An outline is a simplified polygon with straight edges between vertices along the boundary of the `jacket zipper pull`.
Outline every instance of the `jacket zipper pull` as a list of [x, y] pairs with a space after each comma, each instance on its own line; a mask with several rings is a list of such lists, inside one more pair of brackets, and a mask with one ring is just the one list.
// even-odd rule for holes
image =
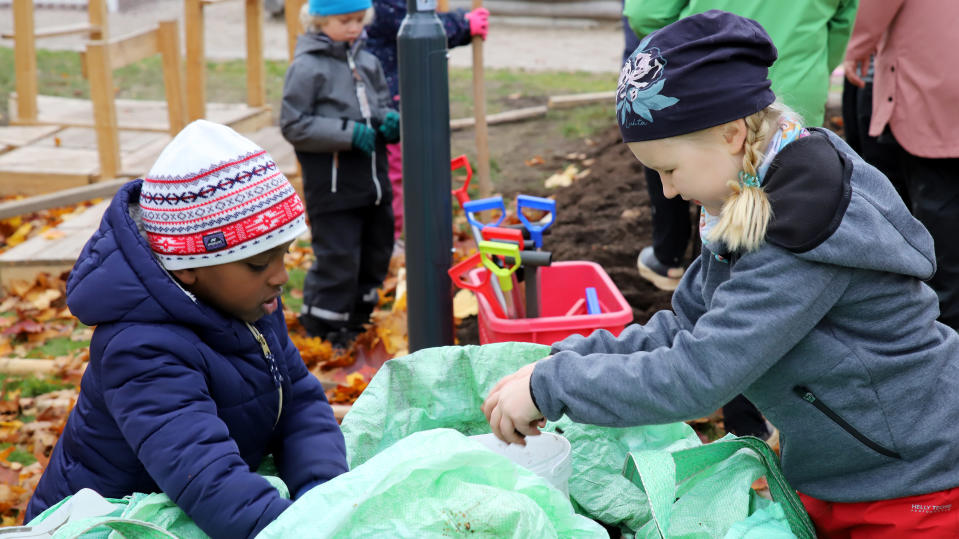
[[259, 330], [252, 324], [247, 321], [247, 325], [255, 339], [260, 344], [264, 356], [267, 361], [267, 365], [270, 369], [275, 384], [278, 390], [278, 396], [279, 402], [277, 415], [274, 424], [274, 428], [278, 423], [282, 413], [283, 403], [283, 390], [281, 382], [281, 376], [276, 366], [274, 357], [265, 338]]
[[815, 403], [817, 399], [813, 393], [807, 388], [803, 386], [797, 386], [792, 389], [801, 398], [806, 401], [813, 404]]

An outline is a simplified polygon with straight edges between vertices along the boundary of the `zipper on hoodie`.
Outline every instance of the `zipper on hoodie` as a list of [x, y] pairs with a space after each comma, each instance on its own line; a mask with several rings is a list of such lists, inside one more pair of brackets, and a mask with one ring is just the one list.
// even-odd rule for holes
[[[348, 65], [353, 75], [355, 92], [360, 106], [361, 114], [367, 127], [372, 128], [371, 121], [371, 109], [365, 84], [360, 76], [354, 60], [352, 48], [347, 51], [347, 57]], [[371, 178], [377, 195], [375, 205], [380, 205], [382, 198], [382, 189], [378, 181], [376, 166], [376, 151], [371, 152]]]
[[252, 324], [248, 322], [246, 324], [256, 340], [260, 345], [268, 366], [271, 372], [275, 385], [278, 390], [278, 412], [274, 424], [275, 428], [282, 414], [283, 402], [283, 391], [281, 381], [281, 376], [276, 365], [274, 356], [271, 351], [265, 338], [259, 330]]
[[796, 386], [792, 389], [799, 397], [815, 406], [820, 411], [844, 430], [868, 447], [874, 451], [888, 457], [899, 459], [903, 458], [899, 453], [886, 448], [870, 439], [859, 431], [831, 409], [824, 403], [808, 388], [804, 386]]

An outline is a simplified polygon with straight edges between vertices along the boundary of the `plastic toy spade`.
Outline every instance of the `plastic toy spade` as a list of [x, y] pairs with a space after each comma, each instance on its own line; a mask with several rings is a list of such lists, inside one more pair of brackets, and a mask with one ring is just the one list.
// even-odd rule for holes
[[[470, 201], [463, 205], [463, 209], [470, 224], [476, 227], [480, 230], [487, 226], [500, 226], [506, 215], [506, 209], [501, 195], [487, 198]], [[486, 223], [482, 223], [477, 220], [474, 214], [489, 210], [499, 210], [498, 218], [494, 222]]]
[[[519, 246], [515, 244], [491, 241], [481, 241], [479, 247], [482, 263], [487, 268], [498, 278], [499, 284], [504, 293], [504, 297], [506, 305], [506, 313], [509, 318], [517, 318], [523, 315], [518, 311], [519, 307], [509, 293], [513, 288], [512, 274], [518, 269], [521, 263], [521, 258]], [[504, 267], [500, 267], [493, 259], [492, 256], [500, 256], [504, 258]], [[513, 263], [509, 265], [506, 259], [512, 259]]]
[[[518, 195], [516, 200], [517, 208], [517, 216], [529, 232], [531, 237], [537, 249], [542, 248], [543, 239], [543, 231], [553, 224], [555, 220], [556, 208], [556, 204], [555, 200], [527, 195]], [[548, 212], [548, 219], [544, 222], [542, 219], [534, 223], [530, 221], [523, 210], [527, 208]]]
[[505, 301], [501, 302], [494, 293], [490, 282], [491, 272], [484, 268], [476, 274], [480, 278], [479, 282], [473, 282], [463, 278], [467, 273], [481, 264], [481, 255], [478, 251], [449, 269], [448, 273], [454, 284], [461, 288], [468, 289], [479, 295], [483, 296], [491, 308], [495, 315], [501, 318], [505, 318]]

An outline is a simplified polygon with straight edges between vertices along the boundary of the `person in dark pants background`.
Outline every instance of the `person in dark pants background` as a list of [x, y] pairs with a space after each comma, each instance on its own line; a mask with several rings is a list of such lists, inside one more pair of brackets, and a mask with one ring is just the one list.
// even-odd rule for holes
[[934, 238], [937, 269], [929, 283], [939, 296], [940, 310], [939, 321], [959, 330], [959, 241], [956, 234], [959, 229], [959, 110], [955, 105], [959, 100], [959, 71], [953, 68], [959, 56], [959, 36], [954, 27], [959, 15], [959, 4], [948, 2], [889, 0], [862, 0], [845, 59], [845, 73], [850, 82], [860, 88], [866, 88], [865, 82], [859, 75], [875, 57], [871, 120], [867, 134], [897, 148], [900, 164], [899, 173], [908, 191], [909, 206], [914, 216], [922, 222]]

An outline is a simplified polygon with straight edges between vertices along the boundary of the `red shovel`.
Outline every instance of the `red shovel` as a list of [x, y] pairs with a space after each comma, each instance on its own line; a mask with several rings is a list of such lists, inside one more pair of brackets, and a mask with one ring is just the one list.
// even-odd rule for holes
[[458, 287], [470, 290], [479, 295], [483, 295], [496, 317], [506, 318], [504, 310], [502, 305], [495, 295], [490, 282], [491, 273], [488, 269], [484, 268], [476, 274], [479, 278], [479, 282], [471, 282], [466, 274], [471, 270], [482, 264], [481, 253], [477, 252], [463, 260], [449, 269], [448, 273], [451, 279]]

